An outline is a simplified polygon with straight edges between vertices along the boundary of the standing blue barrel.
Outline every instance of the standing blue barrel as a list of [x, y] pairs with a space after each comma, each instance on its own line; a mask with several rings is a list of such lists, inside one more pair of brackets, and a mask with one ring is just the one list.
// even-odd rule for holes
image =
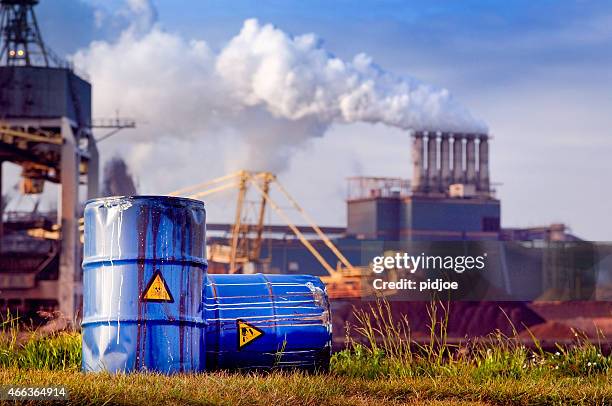
[[84, 371], [130, 372], [147, 370], [169, 373], [203, 370], [205, 359], [200, 349], [205, 323], [203, 319], [202, 285], [205, 280], [207, 265], [205, 253], [205, 208], [203, 202], [189, 199], [160, 196], [137, 196], [104, 198], [89, 201], [85, 208], [84, 274], [83, 278], [82, 367]]
[[328, 368], [331, 351], [331, 322], [328, 298], [323, 284], [318, 277], [306, 275], [280, 275], [246, 274], [236, 275], [208, 274], [204, 288], [206, 329], [203, 345], [206, 353], [206, 369], [268, 369], [286, 367], [313, 370], [319, 370]]

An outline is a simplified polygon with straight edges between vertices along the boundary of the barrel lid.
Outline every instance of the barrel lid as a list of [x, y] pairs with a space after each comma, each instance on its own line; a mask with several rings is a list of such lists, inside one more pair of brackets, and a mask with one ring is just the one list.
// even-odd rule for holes
[[97, 198], [87, 200], [85, 204], [86, 206], [103, 203], [117, 203], [128, 200], [131, 201], [140, 201], [157, 202], [169, 204], [185, 204], [205, 207], [204, 201], [184, 197], [161, 195], [137, 195], [133, 196], [113, 196]]

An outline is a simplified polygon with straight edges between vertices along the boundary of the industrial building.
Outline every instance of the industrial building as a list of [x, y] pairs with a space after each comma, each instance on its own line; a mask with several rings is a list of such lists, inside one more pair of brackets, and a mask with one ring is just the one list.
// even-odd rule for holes
[[[59, 185], [57, 213], [25, 212], [0, 212], [0, 311], [12, 310], [32, 315], [38, 310], [57, 310], [70, 319], [78, 317], [81, 306], [82, 247], [79, 220], [82, 216], [82, 201], [99, 195], [98, 155], [94, 127], [123, 128], [125, 123], [92, 120], [91, 85], [69, 65], [53, 55], [42, 39], [33, 9], [38, 0], [0, 0], [0, 185], [2, 163], [11, 162], [22, 167], [21, 193], [39, 194], [47, 181]], [[366, 266], [369, 259], [363, 255], [363, 242], [427, 244], [434, 241], [486, 244], [497, 260], [493, 277], [506, 295], [512, 295], [519, 286], [533, 287], [534, 294], [546, 283], [553, 285], [561, 256], [552, 257], [535, 244], [578, 241], [561, 225], [528, 229], [501, 229], [501, 205], [491, 185], [489, 169], [489, 135], [455, 133], [433, 130], [407, 133], [406, 144], [412, 143], [412, 179], [359, 177], [348, 179], [347, 227], [323, 227], [319, 228], [352, 264]], [[309, 226], [263, 225], [263, 213], [255, 226], [240, 224], [239, 213], [235, 224], [208, 224], [210, 272], [253, 272], [326, 274], [326, 269], [304, 244], [304, 238], [329, 264], [336, 265], [337, 255], [329, 251], [329, 242]], [[238, 270], [233, 259], [217, 262], [216, 254], [226, 257], [227, 251], [213, 249], [230, 246], [237, 250], [239, 233], [245, 238], [258, 238], [256, 258], [241, 264]], [[506, 241], [516, 242], [509, 250]], [[296, 239], [296, 229], [304, 237]]]
[[[60, 184], [57, 216], [41, 216], [35, 213], [16, 216], [12, 213], [3, 215], [4, 225], [0, 230], [0, 286], [1, 292], [0, 306], [24, 310], [28, 307], [49, 307], [58, 309], [69, 317], [73, 317], [80, 306], [81, 248], [79, 233], [79, 185], [87, 184], [87, 196], [92, 197], [98, 194], [98, 154], [91, 130], [91, 85], [74, 71], [70, 66], [53, 55], [43, 42], [33, 9], [38, 0], [19, 1], [1, 0], [0, 5], [0, 30], [2, 37], [0, 53], [0, 167], [6, 161], [22, 166], [21, 192], [27, 194], [41, 194], [45, 181]], [[33, 230], [38, 230], [38, 237], [33, 237]]]
[[406, 240], [455, 240], [498, 239], [500, 228], [500, 202], [494, 196], [489, 177], [488, 134], [454, 134], [431, 131], [427, 132], [417, 131], [412, 136], [413, 175], [411, 183], [398, 179], [372, 178], [355, 178], [349, 180], [348, 215], [347, 234], [367, 239]]

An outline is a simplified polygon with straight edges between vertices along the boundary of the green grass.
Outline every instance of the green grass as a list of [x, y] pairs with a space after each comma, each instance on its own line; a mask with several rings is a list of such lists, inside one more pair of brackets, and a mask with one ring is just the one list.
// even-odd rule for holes
[[353, 337], [361, 336], [363, 340], [350, 342], [346, 350], [334, 354], [329, 372], [317, 374], [281, 371], [254, 374], [222, 373], [185, 374], [170, 376], [149, 373], [125, 374], [84, 374], [80, 372], [80, 333], [65, 332], [43, 337], [35, 332], [22, 341], [14, 318], [3, 324], [0, 339], [0, 383], [31, 386], [66, 385], [70, 393], [70, 404], [208, 404], [249, 405], [253, 404], [356, 405], [383, 404], [503, 404], [512, 405], [535, 404], [612, 404], [612, 358], [602, 353], [599, 346], [578, 335], [574, 345], [560, 348], [554, 352], [545, 352], [536, 340], [533, 349], [527, 348], [518, 339], [497, 333], [484, 340], [448, 345], [446, 330], [448, 310], [444, 304], [434, 303], [429, 307], [430, 334], [427, 342], [418, 344], [411, 338], [409, 320], [391, 320], [387, 302], [380, 302], [369, 312], [357, 312], [357, 325], [351, 327]]
[[10, 367], [24, 369], [69, 370], [79, 370], [81, 362], [81, 335], [77, 332], [68, 332], [64, 331], [50, 335], [43, 336], [35, 330], [30, 330], [19, 328], [18, 319], [9, 315], [0, 325], [0, 367]]
[[169, 376], [142, 373], [129, 375], [87, 374], [65, 371], [28, 370], [9, 368], [0, 370], [0, 381], [4, 383], [39, 386], [64, 384], [69, 388], [71, 404], [102, 404], [108, 402], [112, 404], [213, 404], [260, 405], [290, 404], [319, 405], [323, 404], [348, 405], [393, 404], [427, 402], [446, 404], [500, 404], [513, 405], [536, 404], [609, 404], [612, 400], [612, 389], [609, 382], [603, 377], [566, 377], [558, 379], [552, 377], [536, 380], [523, 378], [513, 379], [498, 377], [478, 382], [467, 375], [461, 375], [451, 378], [429, 378], [425, 377], [374, 379], [355, 378], [333, 374], [308, 375], [297, 373], [245, 374], [216, 373]]
[[346, 334], [350, 337], [362, 336], [361, 343], [348, 338], [348, 349], [335, 354], [332, 359], [332, 371], [337, 374], [360, 378], [415, 377], [450, 378], [460, 376], [468, 376], [479, 383], [493, 378], [514, 379], [558, 379], [564, 377], [598, 377], [608, 381], [612, 380], [612, 355], [604, 355], [599, 344], [594, 344], [586, 337], [576, 332], [575, 343], [567, 346], [558, 346], [555, 352], [544, 351], [536, 338], [532, 336], [533, 350], [520, 341], [516, 329], [512, 326], [514, 333], [512, 337], [497, 332], [483, 339], [463, 342], [455, 345], [448, 344], [447, 326], [448, 320], [448, 306], [438, 302], [431, 303], [428, 308], [430, 333], [427, 343], [417, 343], [412, 339], [409, 320], [405, 318], [398, 321], [392, 319], [389, 304], [382, 300], [368, 310], [356, 310], [357, 325], [352, 328], [354, 335]]

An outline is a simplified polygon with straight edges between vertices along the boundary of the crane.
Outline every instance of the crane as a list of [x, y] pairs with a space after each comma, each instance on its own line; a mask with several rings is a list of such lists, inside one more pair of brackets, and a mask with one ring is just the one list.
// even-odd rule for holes
[[[302, 244], [316, 259], [326, 271], [328, 275], [321, 278], [326, 285], [331, 298], [344, 297], [353, 297], [371, 294], [372, 286], [370, 282], [372, 275], [370, 267], [354, 267], [344, 255], [279, 181], [275, 175], [269, 172], [253, 172], [242, 170], [218, 178], [171, 192], [170, 196], [181, 196], [198, 199], [233, 188], [238, 190], [238, 196], [234, 222], [231, 228], [230, 246], [212, 245], [209, 249], [209, 260], [229, 264], [229, 273], [235, 273], [247, 263], [259, 264], [263, 261], [260, 257], [263, 240], [266, 207], [271, 207], [282, 219]], [[285, 210], [269, 195], [273, 185], [296, 212], [297, 211], [324, 244], [334, 255], [338, 261], [335, 268], [327, 261], [298, 227], [293, 223]], [[250, 186], [259, 194], [260, 202], [256, 222], [253, 226], [244, 222], [245, 199]], [[249, 235], [255, 236], [249, 240]]]
[[[246, 223], [245, 209], [248, 190], [252, 182], [262, 182], [261, 189], [267, 192], [274, 178], [270, 173], [263, 173], [255, 175], [247, 171], [239, 171], [212, 180], [175, 191], [169, 194], [174, 197], [184, 195], [191, 198], [199, 199], [233, 188], [238, 189], [238, 196], [234, 220], [231, 230], [230, 244], [226, 246], [215, 244], [209, 248], [209, 255], [215, 261], [229, 264], [229, 273], [235, 273], [247, 263], [258, 264], [262, 263], [261, 252], [264, 230], [264, 224], [267, 200], [262, 197], [260, 202], [257, 219], [254, 225]], [[255, 239], [247, 238], [254, 233]]]

